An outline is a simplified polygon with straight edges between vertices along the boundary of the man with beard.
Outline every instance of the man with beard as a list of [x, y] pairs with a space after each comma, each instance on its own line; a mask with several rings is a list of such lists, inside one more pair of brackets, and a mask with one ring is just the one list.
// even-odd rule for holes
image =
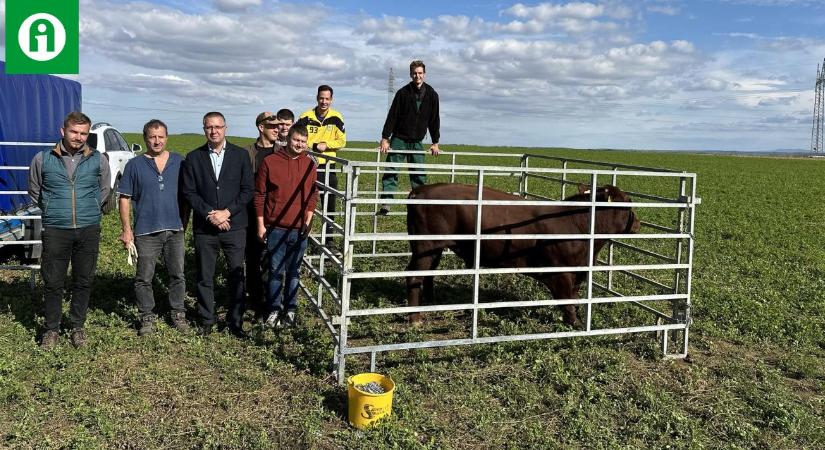
[[81, 112], [71, 112], [65, 118], [61, 130], [62, 139], [53, 148], [36, 154], [30, 166], [28, 193], [39, 206], [42, 212], [42, 242], [41, 273], [44, 284], [45, 331], [41, 340], [41, 349], [51, 349], [58, 344], [65, 280], [70, 262], [72, 267], [72, 289], [70, 315], [72, 330], [70, 335], [72, 344], [76, 347], [85, 346], [87, 339], [84, 328], [99, 251], [101, 211], [101, 206], [110, 193], [111, 177], [108, 162], [104, 156], [86, 144], [91, 126], [90, 118]]

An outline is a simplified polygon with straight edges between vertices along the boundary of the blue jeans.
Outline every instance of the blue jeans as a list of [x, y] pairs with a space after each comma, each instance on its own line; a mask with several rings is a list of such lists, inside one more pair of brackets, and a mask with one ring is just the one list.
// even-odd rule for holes
[[300, 265], [307, 246], [307, 240], [301, 238], [299, 229], [290, 229], [272, 228], [267, 236], [267, 251], [269, 255], [269, 279], [267, 285], [266, 300], [270, 312], [277, 311], [295, 311], [297, 307], [297, 296], [299, 284]]

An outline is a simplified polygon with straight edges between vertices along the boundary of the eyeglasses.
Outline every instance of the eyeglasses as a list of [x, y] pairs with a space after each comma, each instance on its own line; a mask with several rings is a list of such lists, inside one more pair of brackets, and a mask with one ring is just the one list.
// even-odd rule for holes
[[210, 132], [214, 130], [215, 131], [221, 130], [225, 128], [227, 126], [223, 125], [225, 126], [210, 126], [208, 127], [204, 126], [203, 129]]
[[279, 127], [281, 125], [279, 124], [275, 124], [267, 123], [263, 125], [265, 129], [275, 129]]
[[164, 186], [163, 182], [164, 180], [162, 175], [158, 175], [159, 188], [160, 192], [164, 190]]

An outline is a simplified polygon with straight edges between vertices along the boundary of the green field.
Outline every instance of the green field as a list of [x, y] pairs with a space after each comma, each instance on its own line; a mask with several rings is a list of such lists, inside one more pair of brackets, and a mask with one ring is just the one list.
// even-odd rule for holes
[[[825, 205], [824, 160], [677, 153], [510, 148], [497, 151], [539, 153], [677, 169], [697, 173], [702, 205], [698, 206], [693, 281], [693, 319], [688, 361], [663, 360], [652, 335], [586, 338], [397, 352], [381, 356], [379, 367], [397, 382], [393, 415], [379, 426], [360, 432], [347, 426], [345, 391], [330, 372], [332, 355], [329, 336], [308, 306], [302, 310], [297, 329], [278, 333], [254, 331], [252, 340], [241, 341], [221, 333], [205, 339], [181, 335], [164, 324], [154, 336], [139, 339], [135, 331], [137, 316], [125, 254], [117, 239], [120, 227], [115, 213], [106, 216], [97, 278], [88, 322], [90, 346], [75, 351], [64, 336], [56, 352], [39, 351], [36, 341], [42, 323], [40, 288], [31, 293], [26, 276], [8, 272], [0, 275], [0, 448], [641, 448], [825, 448], [825, 249], [822, 244]], [[536, 314], [525, 311], [500, 316], [513, 329], [560, 319], [558, 314]], [[201, 136], [187, 135], [170, 137], [170, 147], [184, 152], [204, 142]], [[378, 293], [402, 303], [405, 292], [400, 282], [395, 289], [383, 287]], [[444, 146], [445, 151], [493, 151], [482, 147]], [[512, 277], [500, 289], [519, 289], [525, 279]], [[380, 333], [384, 324], [376, 321], [362, 328]], [[191, 263], [187, 269], [192, 307], [191, 282], [195, 275]], [[163, 276], [155, 288], [163, 304]], [[364, 362], [355, 361], [348, 370], [364, 369]]]

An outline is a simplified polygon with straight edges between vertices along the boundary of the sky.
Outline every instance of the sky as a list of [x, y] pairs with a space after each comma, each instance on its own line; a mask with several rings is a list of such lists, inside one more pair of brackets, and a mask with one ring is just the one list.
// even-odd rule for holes
[[[348, 139], [378, 141], [388, 106], [389, 69], [393, 69], [396, 90], [409, 81], [409, 62], [416, 58], [426, 62], [427, 82], [438, 92], [441, 104], [441, 145], [458, 144], [671, 150], [768, 151], [780, 149], [810, 149], [816, 69], [825, 57], [825, 2], [818, 0], [636, 0], [521, 2], [473, 0], [357, 1], [163, 0], [80, 0], [80, 75], [72, 76], [83, 84], [83, 110], [95, 121], [106, 121], [124, 131], [138, 132], [149, 119], [158, 118], [168, 123], [170, 133], [201, 133], [201, 118], [206, 111], [221, 110], [227, 117], [229, 135], [257, 136], [253, 118], [261, 111], [288, 108], [298, 114], [314, 106], [317, 85], [328, 84], [334, 88], [333, 107], [343, 113]], [[5, 1], [0, 14], [5, 19]]]

